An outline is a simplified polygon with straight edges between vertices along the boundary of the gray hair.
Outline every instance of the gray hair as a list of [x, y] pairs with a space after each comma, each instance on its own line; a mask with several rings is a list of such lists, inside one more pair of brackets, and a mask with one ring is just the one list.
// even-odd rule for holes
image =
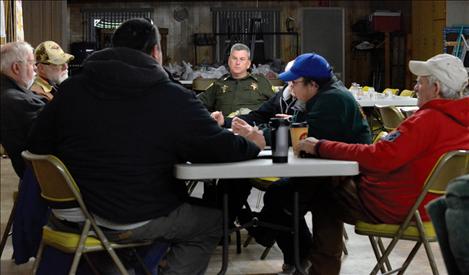
[[1, 72], [8, 72], [13, 64], [19, 62], [27, 62], [27, 57], [29, 53], [33, 53], [33, 47], [29, 43], [22, 41], [18, 41], [16, 42], [12, 42], [2, 45], [0, 50], [1, 54], [1, 59], [0, 64]]
[[233, 45], [230, 50], [230, 55], [235, 51], [245, 51], [248, 53], [248, 57], [250, 60], [250, 51], [249, 47], [244, 44], [240, 43], [237, 43]]
[[429, 77], [428, 75], [428, 81], [430, 86], [438, 82], [440, 87], [440, 95], [442, 98], [449, 99], [458, 99], [462, 97], [463, 97], [464, 88], [463, 91], [457, 91], [451, 88], [446, 85], [435, 76], [434, 75], [430, 75]]

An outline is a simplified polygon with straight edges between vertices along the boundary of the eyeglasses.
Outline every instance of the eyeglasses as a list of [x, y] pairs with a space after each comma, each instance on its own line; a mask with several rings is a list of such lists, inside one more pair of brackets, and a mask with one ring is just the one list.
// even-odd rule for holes
[[290, 82], [292, 86], [297, 85], [301, 83], [303, 83], [303, 79], [299, 79], [291, 81]]
[[29, 65], [35, 65], [36, 63], [36, 61], [34, 60], [21, 60], [17, 62], [22, 63], [27, 63]]

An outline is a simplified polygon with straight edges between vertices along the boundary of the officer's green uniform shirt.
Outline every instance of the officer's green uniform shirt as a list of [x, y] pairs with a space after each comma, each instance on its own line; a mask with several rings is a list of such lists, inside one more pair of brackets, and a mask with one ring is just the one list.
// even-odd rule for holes
[[231, 77], [231, 74], [226, 74], [215, 82], [203, 93], [199, 94], [199, 98], [210, 112], [217, 111], [221, 111], [225, 117], [241, 108], [247, 108], [251, 110], [256, 110], [261, 104], [274, 95], [273, 87], [267, 79], [262, 75], [257, 75], [249, 74], [245, 78], [239, 79], [235, 79]]

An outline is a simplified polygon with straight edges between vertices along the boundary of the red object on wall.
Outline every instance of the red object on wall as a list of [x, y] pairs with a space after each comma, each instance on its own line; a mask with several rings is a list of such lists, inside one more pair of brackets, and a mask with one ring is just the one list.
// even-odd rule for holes
[[391, 32], [400, 31], [401, 29], [401, 13], [399, 12], [390, 12], [376, 11], [378, 12], [374, 12], [371, 16], [372, 27], [374, 31], [379, 32]]

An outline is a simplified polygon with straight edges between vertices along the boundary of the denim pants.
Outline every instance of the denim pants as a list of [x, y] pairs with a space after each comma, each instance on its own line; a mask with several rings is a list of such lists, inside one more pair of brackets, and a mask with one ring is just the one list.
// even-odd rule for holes
[[446, 196], [434, 200], [427, 205], [427, 210], [430, 216], [436, 232], [439, 244], [445, 263], [447, 270], [450, 275], [457, 274], [469, 275], [469, 175], [465, 175], [454, 180], [448, 185]]

